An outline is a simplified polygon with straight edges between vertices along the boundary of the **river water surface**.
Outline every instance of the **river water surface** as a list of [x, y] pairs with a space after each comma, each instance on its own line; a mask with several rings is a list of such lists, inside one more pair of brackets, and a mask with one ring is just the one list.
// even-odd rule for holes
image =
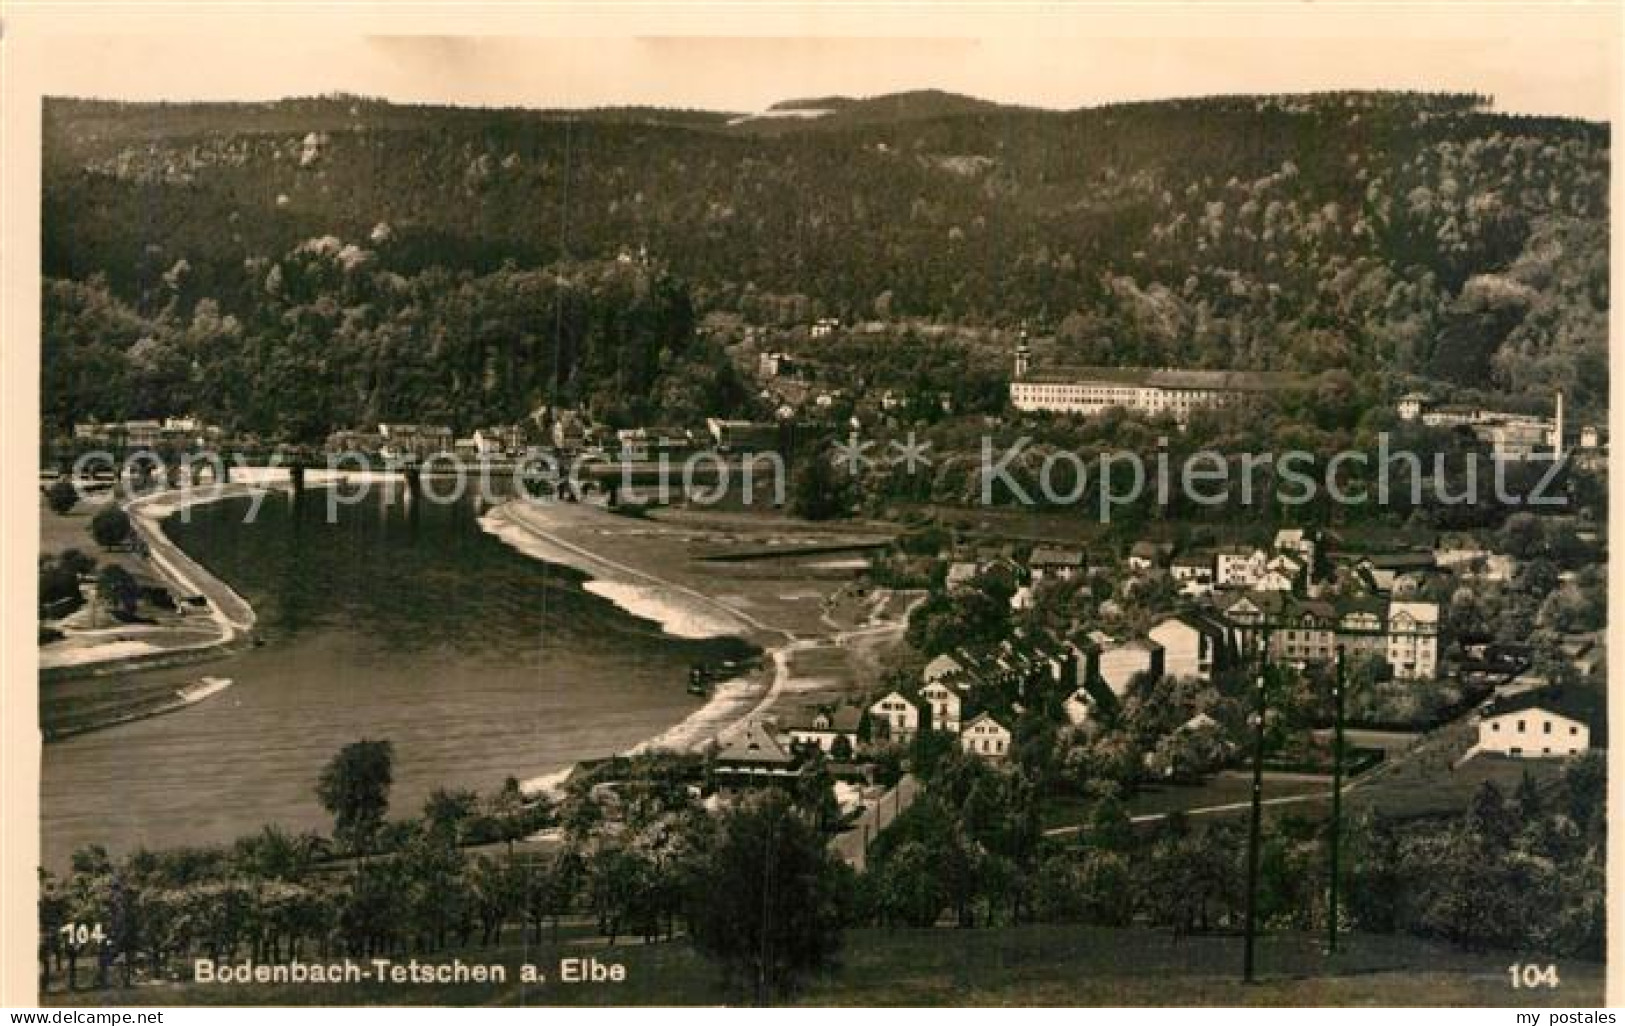
[[174, 540], [254, 605], [266, 646], [195, 668], [163, 671], [180, 682], [205, 673], [233, 677], [236, 685], [191, 709], [70, 739], [45, 747], [42, 772], [42, 862], [59, 869], [75, 847], [96, 842], [112, 851], [228, 842], [267, 823], [326, 830], [329, 824], [313, 793], [322, 765], [343, 745], [364, 737], [390, 739], [396, 755], [393, 813], [415, 813], [436, 786], [494, 789], [510, 774], [525, 780], [583, 759], [620, 751], [671, 726], [700, 704], [684, 690], [688, 664], [744, 652], [734, 639], [681, 640], [581, 589], [582, 574], [525, 557], [481, 529], [476, 501], [435, 505], [393, 486], [358, 505], [341, 507], [331, 524], [322, 492], [268, 494], [254, 523], [244, 523], [246, 498], [193, 507], [189, 524], [171, 516], [164, 526]]

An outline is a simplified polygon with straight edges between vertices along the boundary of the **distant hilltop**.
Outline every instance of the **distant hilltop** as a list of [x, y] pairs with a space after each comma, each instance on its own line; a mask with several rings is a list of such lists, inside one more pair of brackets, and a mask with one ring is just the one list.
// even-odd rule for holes
[[[1014, 106], [947, 92], [922, 90], [869, 97], [801, 95], [756, 113], [656, 109], [546, 110], [399, 105], [359, 96], [308, 97], [265, 103], [163, 104], [51, 99], [44, 106], [42, 269], [48, 279], [99, 283], [145, 318], [188, 316], [197, 303], [253, 326], [270, 302], [297, 303], [330, 288], [375, 313], [415, 277], [437, 269], [476, 275], [645, 253], [692, 296], [692, 311], [774, 330], [832, 317], [845, 324], [918, 321], [1008, 329], [1029, 324], [1047, 365], [1270, 368], [1317, 374], [1343, 369], [1367, 395], [1376, 376], [1487, 393], [1566, 394], [1577, 411], [1606, 403], [1610, 133], [1604, 123], [1498, 113], [1485, 93], [1345, 92], [1168, 99], [1063, 111]], [[188, 366], [192, 353], [140, 346], [141, 332], [116, 337], [121, 364], [150, 377]], [[520, 295], [478, 337], [525, 338], [532, 314]], [[346, 256], [335, 274], [355, 279], [342, 287], [305, 269], [313, 241]], [[507, 362], [471, 354], [464, 379], [502, 378]], [[99, 298], [59, 289], [47, 294], [91, 318]], [[613, 367], [590, 365], [579, 387], [590, 391]]]

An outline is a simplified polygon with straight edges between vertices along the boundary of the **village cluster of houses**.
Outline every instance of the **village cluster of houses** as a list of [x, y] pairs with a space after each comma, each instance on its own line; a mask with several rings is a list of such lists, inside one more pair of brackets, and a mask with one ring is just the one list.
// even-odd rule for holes
[[73, 439], [78, 442], [116, 446], [135, 449], [153, 448], [165, 444], [186, 447], [202, 445], [219, 438], [221, 433], [218, 428], [207, 424], [195, 416], [155, 419], [137, 419], [114, 422], [100, 422], [93, 420], [75, 423], [73, 427]]
[[773, 451], [779, 447], [779, 429], [776, 424], [709, 417], [703, 431], [667, 426], [642, 426], [610, 430], [597, 425], [582, 410], [538, 406], [522, 423], [479, 428], [466, 437], [457, 437], [449, 427], [435, 424], [391, 422], [379, 423], [373, 431], [350, 430], [335, 432], [326, 440], [328, 452], [374, 453], [386, 459], [421, 459], [448, 454], [462, 458], [491, 460], [521, 457], [534, 449], [544, 447], [566, 454], [583, 454], [636, 461], [683, 457], [702, 450], [730, 453]]
[[[1214, 651], [1251, 652], [1265, 638], [1272, 658], [1300, 666], [1331, 661], [1339, 649], [1385, 658], [1397, 680], [1430, 680], [1438, 674], [1438, 604], [1416, 597], [1439, 564], [1432, 551], [1347, 556], [1328, 575], [1317, 575], [1321, 544], [1313, 532], [1291, 527], [1277, 532], [1270, 547], [1233, 545], [1174, 554], [1171, 546], [1142, 541], [1131, 547], [1125, 563], [1131, 585], [1153, 573], [1168, 573], [1190, 608], [1158, 625], [1171, 632], [1170, 620], [1194, 624], [1213, 636]], [[1048, 578], [1068, 579], [1091, 571], [1086, 554], [1078, 549], [1040, 545], [1024, 566], [1009, 557], [951, 562], [945, 579], [949, 591], [970, 586], [980, 574], [1002, 560], [1023, 581], [1010, 601], [1019, 609], [1031, 604], [1034, 588]], [[1121, 639], [1091, 638], [1106, 668], [1125, 667], [1127, 672], [1186, 672], [1200, 663], [1180, 656], [1166, 669], [1155, 629], [1144, 636]], [[1112, 613], [1117, 603], [1107, 600], [1102, 611]]]

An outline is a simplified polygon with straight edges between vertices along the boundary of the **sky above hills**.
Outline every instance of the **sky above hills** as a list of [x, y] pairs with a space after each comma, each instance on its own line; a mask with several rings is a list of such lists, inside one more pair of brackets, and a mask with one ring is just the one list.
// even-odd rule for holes
[[[840, 94], [860, 97], [930, 87], [1004, 102], [1059, 108], [1176, 96], [1345, 89], [1409, 89], [1490, 93], [1502, 111], [1607, 119], [1621, 86], [1618, 65], [1620, 15], [1614, 6], [1496, 7], [1458, 4], [1376, 7], [1250, 5], [1186, 7], [1021, 8], [1021, 19], [967, 19], [950, 10], [929, 18], [821, 16], [754, 18], [736, 8], [708, 21], [553, 19], [374, 20], [349, 23], [363, 32], [312, 31], [312, 23], [262, 17], [251, 30], [203, 37], [197, 20], [141, 35], [105, 35], [92, 19], [75, 24], [74, 60], [56, 60], [42, 71], [47, 94], [129, 99], [262, 99], [343, 91], [407, 102], [562, 107], [652, 105], [748, 112], [791, 97]], [[414, 34], [451, 25], [502, 35]], [[751, 37], [717, 35], [723, 30], [759, 32]]]

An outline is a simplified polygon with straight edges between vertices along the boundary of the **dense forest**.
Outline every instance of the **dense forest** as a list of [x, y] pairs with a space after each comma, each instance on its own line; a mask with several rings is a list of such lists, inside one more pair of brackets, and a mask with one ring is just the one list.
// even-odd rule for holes
[[302, 437], [369, 417], [444, 418], [465, 429], [551, 397], [602, 403], [623, 416], [686, 416], [689, 408], [742, 409], [745, 389], [693, 325], [712, 312], [779, 326], [819, 317], [1031, 328], [1047, 340], [1041, 359], [1319, 371], [1344, 367], [1362, 381], [1418, 379], [1529, 396], [1564, 387], [1580, 410], [1606, 402], [1608, 128], [1602, 124], [1496, 114], [1486, 96], [1360, 93], [1174, 100], [1062, 112], [1006, 107], [935, 92], [863, 100], [800, 100], [825, 116], [739, 120], [717, 113], [628, 109], [575, 112], [408, 107], [348, 96], [252, 104], [164, 105], [55, 100], [45, 106], [44, 263], [46, 417], [61, 425], [77, 417], [200, 411], [229, 424]]

